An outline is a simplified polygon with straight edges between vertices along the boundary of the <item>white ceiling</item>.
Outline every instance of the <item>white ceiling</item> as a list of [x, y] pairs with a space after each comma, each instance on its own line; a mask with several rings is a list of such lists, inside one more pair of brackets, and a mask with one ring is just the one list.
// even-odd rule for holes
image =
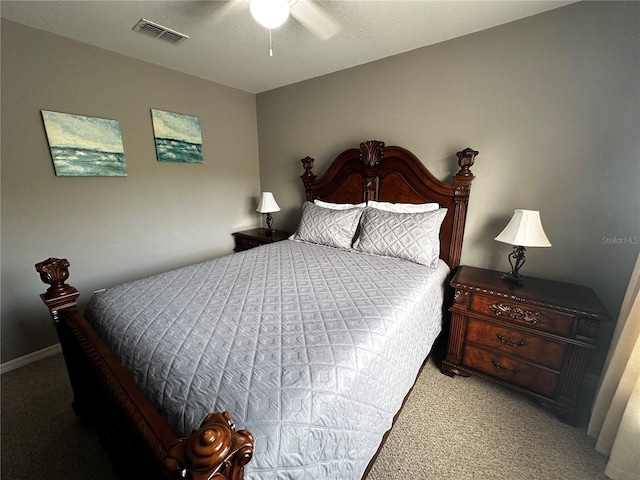
[[[540, 1], [514, 0], [488, 1], [483, 0], [413, 1], [391, 0], [363, 1], [346, 1], [292, 0], [291, 16], [284, 25], [272, 31], [273, 57], [269, 57], [269, 31], [256, 23], [250, 15], [248, 0], [212, 1], [24, 1], [0, 1], [0, 13], [2, 17], [99, 47], [253, 93], [258, 93], [468, 34], [563, 6], [575, 1], [552, 0]], [[132, 30], [141, 17], [185, 34], [191, 38], [175, 45]], [[303, 24], [306, 19], [327, 38], [322, 38]]]

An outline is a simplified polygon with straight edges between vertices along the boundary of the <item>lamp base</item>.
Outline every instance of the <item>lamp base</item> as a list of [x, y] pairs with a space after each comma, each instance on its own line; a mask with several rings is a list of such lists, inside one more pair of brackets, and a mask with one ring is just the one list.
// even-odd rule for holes
[[512, 273], [504, 273], [506, 274], [502, 274], [500, 278], [514, 283], [518, 285], [523, 285], [524, 281], [522, 277], [518, 275], [518, 276], [513, 275]]
[[526, 251], [525, 246], [514, 246], [512, 253], [508, 257], [509, 262], [512, 268], [511, 272], [501, 275], [501, 279], [507, 280], [515, 283], [519, 285], [523, 285], [523, 279], [519, 274], [519, 270], [525, 262], [526, 260], [524, 252]]
[[273, 217], [271, 213], [267, 213], [267, 219], [266, 217], [267, 226], [267, 230], [266, 232], [267, 236], [272, 236], [275, 231], [272, 226], [273, 224]]

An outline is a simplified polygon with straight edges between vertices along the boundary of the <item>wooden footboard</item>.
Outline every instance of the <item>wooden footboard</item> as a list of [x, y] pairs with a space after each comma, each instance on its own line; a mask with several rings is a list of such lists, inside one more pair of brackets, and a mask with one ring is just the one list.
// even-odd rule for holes
[[210, 414], [204, 420], [200, 428], [187, 438], [178, 439], [152, 404], [113, 354], [101, 340], [77, 308], [78, 290], [65, 283], [69, 275], [69, 262], [64, 259], [51, 258], [35, 265], [43, 282], [51, 286], [40, 296], [51, 312], [60, 341], [73, 391], [73, 408], [78, 416], [95, 428], [119, 475], [123, 478], [149, 479], [154, 478], [177, 478], [199, 480], [243, 480], [244, 467], [252, 458], [254, 446], [253, 436], [247, 430], [236, 431], [227, 412]]

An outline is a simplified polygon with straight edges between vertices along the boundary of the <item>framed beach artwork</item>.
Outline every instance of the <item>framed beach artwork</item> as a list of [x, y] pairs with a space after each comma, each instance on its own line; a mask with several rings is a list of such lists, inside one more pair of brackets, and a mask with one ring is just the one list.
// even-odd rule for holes
[[202, 152], [202, 142], [200, 122], [198, 117], [151, 109], [152, 118], [157, 159], [158, 161], [175, 162], [202, 163], [203, 159]]
[[121, 133], [118, 121], [114, 120], [41, 110], [42, 116], [56, 175], [61, 176], [126, 176], [127, 172]]

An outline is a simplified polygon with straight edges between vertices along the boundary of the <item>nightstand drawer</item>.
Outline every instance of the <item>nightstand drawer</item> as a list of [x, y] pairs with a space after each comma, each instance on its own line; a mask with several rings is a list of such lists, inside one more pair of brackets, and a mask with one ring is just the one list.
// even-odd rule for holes
[[572, 330], [574, 319], [573, 315], [517, 303], [518, 302], [505, 301], [495, 297], [489, 297], [473, 294], [469, 306], [471, 310], [493, 317], [497, 317], [523, 325], [564, 336], [570, 336]]
[[288, 239], [292, 233], [281, 231], [274, 231], [269, 233], [267, 229], [261, 228], [232, 233], [235, 240], [235, 246], [234, 251], [239, 252], [267, 244], [282, 241]]
[[250, 239], [238, 237], [236, 239], [236, 246], [235, 251], [240, 251], [247, 250], [265, 244], [252, 239]]
[[559, 374], [527, 363], [508, 356], [473, 346], [466, 345], [464, 349], [463, 364], [488, 375], [539, 394], [549, 396], [553, 395], [558, 381]]
[[506, 328], [491, 323], [469, 318], [466, 341], [475, 344], [488, 347], [532, 361], [536, 363], [553, 369], [560, 370], [564, 356], [566, 345], [540, 336]]

